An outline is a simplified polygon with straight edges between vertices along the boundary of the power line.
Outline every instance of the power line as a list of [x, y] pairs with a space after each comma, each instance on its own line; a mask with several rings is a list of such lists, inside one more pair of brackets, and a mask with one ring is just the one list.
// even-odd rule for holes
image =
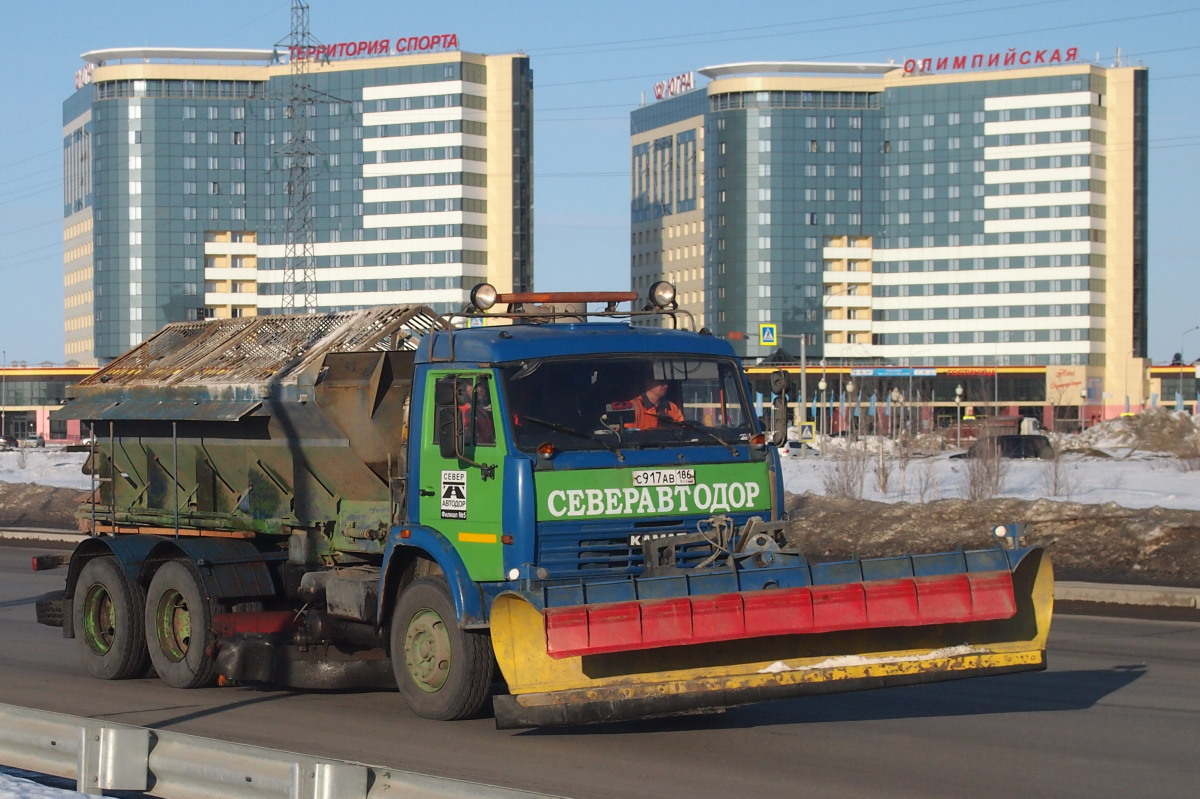
[[[979, 0], [951, 0], [919, 6], [907, 6], [895, 11], [874, 11], [789, 22], [739, 28], [726, 28], [689, 33], [602, 42], [529, 49], [524, 51], [529, 54], [550, 55], [589, 55], [598, 52], [613, 52], [594, 48], [610, 48], [621, 45], [638, 45], [707, 36], [721, 35], [728, 41], [727, 35], [731, 33], [742, 33], [765, 30], [773, 31], [775, 35], [788, 35], [778, 33], [780, 28], [801, 26], [805, 34], [813, 32], [813, 25], [828, 22], [836, 22], [908, 12], [974, 3]], [[882, 20], [876, 24], [893, 24], [910, 20]], [[688, 45], [709, 43], [706, 41], [691, 41], [681, 43]], [[1031, 5], [1046, 4], [1042, 1]], [[1062, 0], [1050, 0], [1050, 2], [1062, 2]], [[922, 16], [913, 19], [926, 19]]]

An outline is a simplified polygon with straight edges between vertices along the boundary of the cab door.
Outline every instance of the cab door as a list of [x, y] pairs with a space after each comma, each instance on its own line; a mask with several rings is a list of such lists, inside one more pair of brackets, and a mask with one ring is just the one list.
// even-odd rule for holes
[[422, 428], [421, 459], [419, 470], [419, 521], [424, 525], [439, 530], [458, 551], [472, 579], [480, 581], [503, 579], [502, 536], [503, 468], [507, 447], [500, 424], [494, 376], [488, 371], [432, 371], [425, 385], [424, 408], [432, 409]]

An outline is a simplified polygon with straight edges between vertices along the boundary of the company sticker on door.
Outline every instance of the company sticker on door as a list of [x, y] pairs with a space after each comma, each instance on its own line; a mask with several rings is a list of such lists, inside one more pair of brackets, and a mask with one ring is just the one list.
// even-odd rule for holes
[[442, 470], [441, 475], [440, 506], [440, 515], [442, 519], [458, 519], [462, 520], [467, 518], [467, 495], [466, 472], [459, 470]]
[[[676, 514], [719, 513], [769, 509], [769, 494], [762, 468], [751, 468], [736, 467], [623, 470], [552, 473], [538, 476], [539, 518], [548, 520]], [[579, 487], [580, 482], [586, 482], [587, 487]]]

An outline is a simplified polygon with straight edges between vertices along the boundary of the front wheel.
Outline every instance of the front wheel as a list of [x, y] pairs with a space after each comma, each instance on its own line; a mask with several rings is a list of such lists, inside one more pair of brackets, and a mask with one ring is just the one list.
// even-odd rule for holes
[[215, 603], [207, 597], [195, 568], [183, 561], [169, 561], [161, 566], [152, 579], [147, 593], [145, 615], [146, 642], [152, 664], [159, 677], [170, 686], [178, 688], [194, 688], [210, 686], [216, 682], [214, 618], [217, 609]]
[[409, 584], [401, 593], [397, 601], [390, 629], [390, 649], [396, 681], [404, 700], [417, 715], [435, 720], [457, 720], [477, 715], [488, 698], [494, 669], [494, 659], [488, 635], [463, 631], [457, 624], [455, 611], [445, 579], [441, 577], [422, 577]]
[[140, 676], [146, 671], [147, 659], [143, 623], [145, 592], [140, 584], [127, 580], [114, 557], [102, 556], [90, 559], [82, 568], [75, 589], [72, 606], [74, 628], [85, 668], [92, 677], [108, 680], [127, 679]]

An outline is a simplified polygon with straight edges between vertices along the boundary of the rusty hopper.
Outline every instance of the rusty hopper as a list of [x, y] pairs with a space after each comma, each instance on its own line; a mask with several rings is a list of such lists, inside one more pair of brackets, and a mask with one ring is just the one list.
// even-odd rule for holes
[[237, 536], [286, 534], [294, 528], [324, 531], [336, 549], [373, 551], [386, 536], [394, 508], [404, 497], [403, 468], [414, 351], [422, 336], [446, 325], [426, 307], [379, 307], [355, 312], [245, 318], [172, 324], [79, 384], [58, 418], [81, 419], [90, 425], [98, 446], [88, 466], [96, 482], [93, 505], [82, 511], [82, 525], [94, 532], [187, 532]]

